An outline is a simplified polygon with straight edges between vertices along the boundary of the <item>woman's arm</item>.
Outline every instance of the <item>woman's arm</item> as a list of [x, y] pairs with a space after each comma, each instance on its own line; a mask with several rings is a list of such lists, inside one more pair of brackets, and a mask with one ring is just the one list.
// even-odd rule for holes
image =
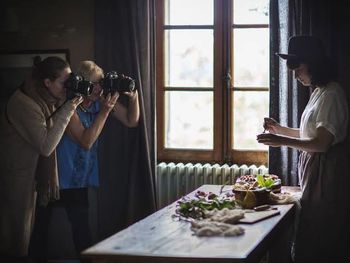
[[84, 127], [76, 111], [75, 113], [74, 113], [67, 127], [66, 132], [70, 137], [82, 147], [86, 150], [89, 150], [95, 142], [101, 133], [110, 112], [114, 107], [119, 96], [117, 93], [112, 96], [112, 98], [110, 94], [104, 99], [103, 97], [101, 100], [101, 108], [99, 112], [91, 126], [87, 128]]
[[300, 138], [300, 129], [298, 128], [291, 128], [283, 126], [281, 126], [279, 130], [279, 131], [278, 135], [279, 134], [290, 137], [296, 138]]
[[299, 138], [300, 136], [300, 130], [297, 128], [291, 128], [284, 126], [280, 125], [277, 121], [272, 118], [264, 118], [264, 129], [268, 131], [273, 134], [278, 134], [290, 137]]
[[76, 107], [83, 100], [79, 97], [65, 103], [56, 113], [52, 118], [53, 126], [48, 128], [46, 124], [46, 118], [41, 108], [35, 102], [24, 95], [19, 94], [14, 100], [10, 100], [8, 106], [8, 115], [10, 123], [14, 126], [18, 133], [30, 144], [36, 149], [38, 153], [45, 156], [49, 156], [53, 152], [60, 140]]
[[274, 134], [268, 133], [259, 134], [257, 137], [258, 142], [269, 146], [276, 147], [285, 146], [289, 147], [308, 152], [326, 152], [331, 146], [334, 140], [334, 136], [327, 129], [323, 127], [319, 127], [316, 131], [317, 131], [315, 138], [309, 139], [305, 139], [289, 137], [282, 136]]
[[134, 92], [125, 92], [125, 93], [129, 98], [129, 104], [127, 109], [124, 105], [123, 105], [117, 101], [117, 102], [114, 108], [114, 113], [112, 114], [126, 126], [129, 127], [135, 127], [138, 125], [140, 113], [139, 104], [138, 94], [137, 90]]

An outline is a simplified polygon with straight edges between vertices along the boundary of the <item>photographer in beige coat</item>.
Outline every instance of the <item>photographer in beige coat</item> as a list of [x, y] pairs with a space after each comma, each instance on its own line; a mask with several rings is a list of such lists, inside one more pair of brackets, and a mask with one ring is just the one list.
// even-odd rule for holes
[[48, 57], [41, 62], [40, 58], [35, 60], [32, 74], [15, 92], [10, 98], [7, 104], [6, 109], [0, 120], [0, 167], [1, 171], [0, 178], [0, 256], [10, 259], [19, 259], [26, 258], [33, 220], [36, 194], [42, 204], [46, 204], [51, 200], [59, 199], [59, 190], [57, 172], [56, 148], [75, 109], [82, 101], [82, 97], [77, 97], [71, 100], [64, 101], [66, 97], [65, 81], [71, 72], [70, 65], [59, 57]]

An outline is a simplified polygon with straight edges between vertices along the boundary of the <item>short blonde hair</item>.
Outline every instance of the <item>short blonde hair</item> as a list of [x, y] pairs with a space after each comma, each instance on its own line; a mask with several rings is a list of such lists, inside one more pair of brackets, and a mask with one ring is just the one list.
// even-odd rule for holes
[[77, 72], [78, 74], [83, 76], [86, 80], [90, 80], [90, 79], [93, 74], [100, 75], [101, 75], [102, 79], [104, 77], [104, 73], [102, 68], [98, 66], [95, 62], [87, 60], [85, 61], [81, 61], [78, 67]]

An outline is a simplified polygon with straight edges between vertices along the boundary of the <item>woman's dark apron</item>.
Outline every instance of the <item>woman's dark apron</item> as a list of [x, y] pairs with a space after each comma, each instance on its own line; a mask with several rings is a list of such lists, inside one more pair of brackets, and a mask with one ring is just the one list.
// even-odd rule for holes
[[335, 262], [343, 256], [350, 257], [350, 198], [350, 177], [349, 173], [350, 161], [349, 155], [344, 145], [338, 144], [333, 146], [325, 153], [315, 153], [301, 152], [299, 159], [298, 170], [300, 185], [302, 189], [301, 206], [300, 215], [296, 232], [295, 249], [295, 262], [325, 262], [325, 260], [332, 260], [330, 262]]

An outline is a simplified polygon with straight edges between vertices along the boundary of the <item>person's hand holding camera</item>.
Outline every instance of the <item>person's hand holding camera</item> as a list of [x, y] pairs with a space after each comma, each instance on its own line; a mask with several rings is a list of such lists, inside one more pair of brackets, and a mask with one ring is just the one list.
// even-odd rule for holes
[[74, 98], [70, 99], [70, 101], [74, 108], [75, 109], [77, 108], [79, 104], [83, 102], [83, 98], [80, 94], [79, 96], [75, 96]]
[[[125, 91], [122, 93], [129, 97], [129, 99], [134, 100], [138, 95], [137, 90], [138, 89], [134, 88], [133, 89], [129, 91]], [[124, 79], [125, 83], [129, 83], [133, 81], [134, 80], [130, 77], [123, 74], [121, 74], [121, 77]], [[134, 85], [133, 87], [135, 87]]]
[[114, 108], [117, 101], [120, 95], [119, 92], [116, 91], [112, 96], [111, 93], [109, 93], [105, 96], [102, 96], [100, 97], [101, 107], [100, 111], [104, 113], [109, 114], [110, 111]]
[[137, 98], [138, 94], [137, 90], [135, 89], [134, 91], [128, 92], [124, 92], [122, 93], [129, 97], [130, 100], [135, 100]]

